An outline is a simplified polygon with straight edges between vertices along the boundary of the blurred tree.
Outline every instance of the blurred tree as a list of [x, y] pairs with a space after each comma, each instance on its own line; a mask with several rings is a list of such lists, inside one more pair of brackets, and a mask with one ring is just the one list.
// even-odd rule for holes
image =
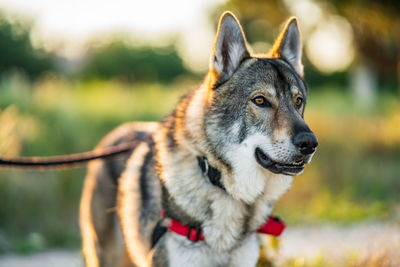
[[400, 83], [400, 1], [396, 0], [385, 0], [381, 1], [363, 0], [331, 0], [340, 14], [346, 17], [351, 24], [354, 32], [355, 42], [360, 55], [365, 63], [372, 67], [374, 71], [386, 77], [398, 77]]
[[[354, 38], [358, 60], [369, 67], [382, 78], [392, 80], [398, 79], [400, 85], [400, 1], [396, 0], [385, 0], [381, 1], [365, 0], [321, 0], [319, 1], [312, 1], [324, 10], [324, 16], [320, 17], [323, 21], [329, 15], [340, 15], [346, 18], [350, 23], [354, 33]], [[212, 14], [212, 21], [225, 10], [231, 10], [239, 16], [247, 37], [250, 43], [274, 39], [281, 24], [291, 15], [290, 8], [294, 1], [284, 0], [251, 0], [247, 1], [233, 0], [228, 0], [216, 8]], [[319, 80], [318, 75], [313, 69], [311, 73], [306, 69], [307, 78], [310, 83]], [[310, 67], [305, 64], [306, 68]]]
[[21, 71], [28, 75], [31, 78], [35, 78], [46, 71], [54, 69], [53, 59], [50, 55], [41, 50], [34, 48], [30, 39], [31, 27], [29, 24], [20, 22], [11, 22], [0, 12], [0, 73], [4, 73], [13, 70]]
[[[210, 17], [215, 24], [216, 25], [218, 21], [214, 20], [225, 10], [230, 10], [240, 18], [240, 22], [245, 30], [247, 40], [251, 43], [268, 40], [273, 40], [280, 29], [279, 27], [290, 15], [290, 13], [281, 0], [251, 0], [247, 1], [233, 0], [228, 0], [216, 8]], [[266, 47], [266, 53], [268, 48]]]
[[183, 63], [174, 46], [160, 47], [137, 47], [129, 45], [122, 41], [114, 40], [114, 41], [98, 48], [92, 48], [89, 50], [87, 62], [83, 68], [82, 72], [83, 78], [100, 78], [107, 79], [115, 77], [126, 79], [133, 81], [143, 81], [147, 82], [151, 81], [170, 82], [174, 80], [177, 76], [184, 74], [188, 74], [188, 72], [184, 67]]
[[[239, 17], [240, 22], [244, 30], [247, 39], [250, 44], [261, 43], [262, 47], [257, 44], [258, 52], [267, 52], [280, 31], [283, 24], [292, 14], [282, 0], [251, 0], [247, 1], [233, 0], [229, 0], [216, 7], [214, 11], [210, 15], [210, 20], [217, 24], [216, 18], [225, 10], [230, 10]], [[303, 62], [308, 83], [312, 86], [316, 86], [330, 82], [342, 85], [342, 79], [337, 80], [337, 76], [343, 77], [341, 74], [332, 76], [323, 75], [313, 66], [312, 66], [307, 58], [303, 56]]]

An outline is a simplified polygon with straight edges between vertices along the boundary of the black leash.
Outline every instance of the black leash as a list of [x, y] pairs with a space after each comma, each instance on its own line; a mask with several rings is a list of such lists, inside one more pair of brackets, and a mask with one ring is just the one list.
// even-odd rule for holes
[[58, 168], [77, 167], [81, 165], [85, 164], [89, 161], [97, 159], [101, 159], [110, 158], [122, 154], [130, 152], [133, 149], [141, 142], [139, 141], [133, 141], [109, 147], [100, 148], [92, 151], [80, 153], [50, 157], [26, 157], [14, 158], [0, 157], [0, 168], [8, 168], [31, 169], [37, 169], [41, 170], [49, 168]]

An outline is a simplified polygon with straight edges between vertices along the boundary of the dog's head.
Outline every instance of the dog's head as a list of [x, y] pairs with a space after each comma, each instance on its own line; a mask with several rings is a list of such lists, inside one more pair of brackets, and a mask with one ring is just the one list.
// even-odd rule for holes
[[310, 162], [318, 144], [317, 139], [305, 122], [303, 118], [307, 95], [307, 86], [303, 79], [303, 68], [301, 62], [302, 49], [297, 21], [294, 17], [289, 20], [268, 54], [264, 55], [251, 55], [247, 46], [245, 37], [238, 21], [232, 13], [226, 12], [221, 17], [213, 50], [210, 60], [210, 74], [212, 87], [209, 98], [209, 105], [205, 118], [205, 127], [208, 138], [218, 154], [236, 169], [244, 164], [263, 169], [273, 173], [294, 176], [303, 172], [304, 164]]

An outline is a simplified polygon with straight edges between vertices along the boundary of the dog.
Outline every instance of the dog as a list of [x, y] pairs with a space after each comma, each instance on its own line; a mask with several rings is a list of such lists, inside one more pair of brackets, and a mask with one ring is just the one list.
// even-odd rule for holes
[[[138, 144], [130, 153], [108, 161], [96, 160], [89, 165], [80, 206], [80, 224], [85, 262], [89, 266], [256, 266], [259, 254], [259, 241], [256, 231], [268, 218], [275, 202], [290, 186], [294, 176], [300, 175], [315, 153], [318, 141], [303, 119], [308, 89], [303, 77], [303, 67], [301, 61], [302, 47], [296, 18], [290, 18], [268, 53], [264, 54], [252, 54], [249, 49], [241, 26], [232, 12], [225, 12], [220, 19], [207, 74], [201, 85], [182, 98], [174, 111], [160, 123], [130, 123], [120, 126], [105, 137], [97, 147], [107, 147], [137, 140]], [[172, 231], [171, 224], [178, 224], [178, 230]]]

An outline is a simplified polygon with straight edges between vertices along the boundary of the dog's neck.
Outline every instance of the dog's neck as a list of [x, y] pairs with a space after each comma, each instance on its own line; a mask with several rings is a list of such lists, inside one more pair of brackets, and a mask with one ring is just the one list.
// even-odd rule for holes
[[[245, 141], [240, 144], [232, 144], [224, 145], [226, 151], [220, 151], [214, 147], [210, 138], [207, 134], [206, 125], [206, 117], [212, 104], [215, 91], [213, 84], [215, 84], [215, 76], [210, 72], [199, 87], [183, 97], [175, 110], [163, 122], [162, 132], [157, 134], [160, 138], [164, 148], [162, 151], [173, 154], [180, 153], [186, 156], [185, 160], [189, 159], [196, 163], [199, 156], [207, 158], [209, 164], [217, 169], [221, 174], [222, 183], [233, 198], [243, 201], [247, 204], [252, 204], [264, 193], [266, 184], [271, 182], [267, 180], [285, 180], [284, 185], [276, 194], [276, 200], [289, 186], [292, 178], [271, 173], [258, 165], [252, 155], [243, 158], [243, 150], [247, 150]], [[165, 164], [165, 161], [160, 161], [159, 165]]]
[[[224, 160], [218, 157], [207, 138], [204, 124], [204, 120], [212, 93], [206, 79], [204, 84], [184, 97], [175, 111], [163, 121], [163, 126], [155, 135], [155, 140], [157, 151], [157, 162], [158, 172], [166, 193], [163, 205], [167, 205], [166, 212], [175, 219], [189, 225], [193, 224], [202, 226], [207, 242], [211, 244], [218, 250], [228, 250], [232, 248], [246, 235], [257, 230], [265, 221], [272, 210], [274, 201], [289, 187], [292, 177], [273, 174], [254, 166], [257, 172], [248, 173], [249, 168], [253, 168], [253, 162], [244, 161], [239, 164], [245, 169], [234, 169]], [[197, 161], [198, 156], [206, 157], [209, 164], [221, 172], [221, 180], [226, 191], [210, 183], [202, 174]]]

